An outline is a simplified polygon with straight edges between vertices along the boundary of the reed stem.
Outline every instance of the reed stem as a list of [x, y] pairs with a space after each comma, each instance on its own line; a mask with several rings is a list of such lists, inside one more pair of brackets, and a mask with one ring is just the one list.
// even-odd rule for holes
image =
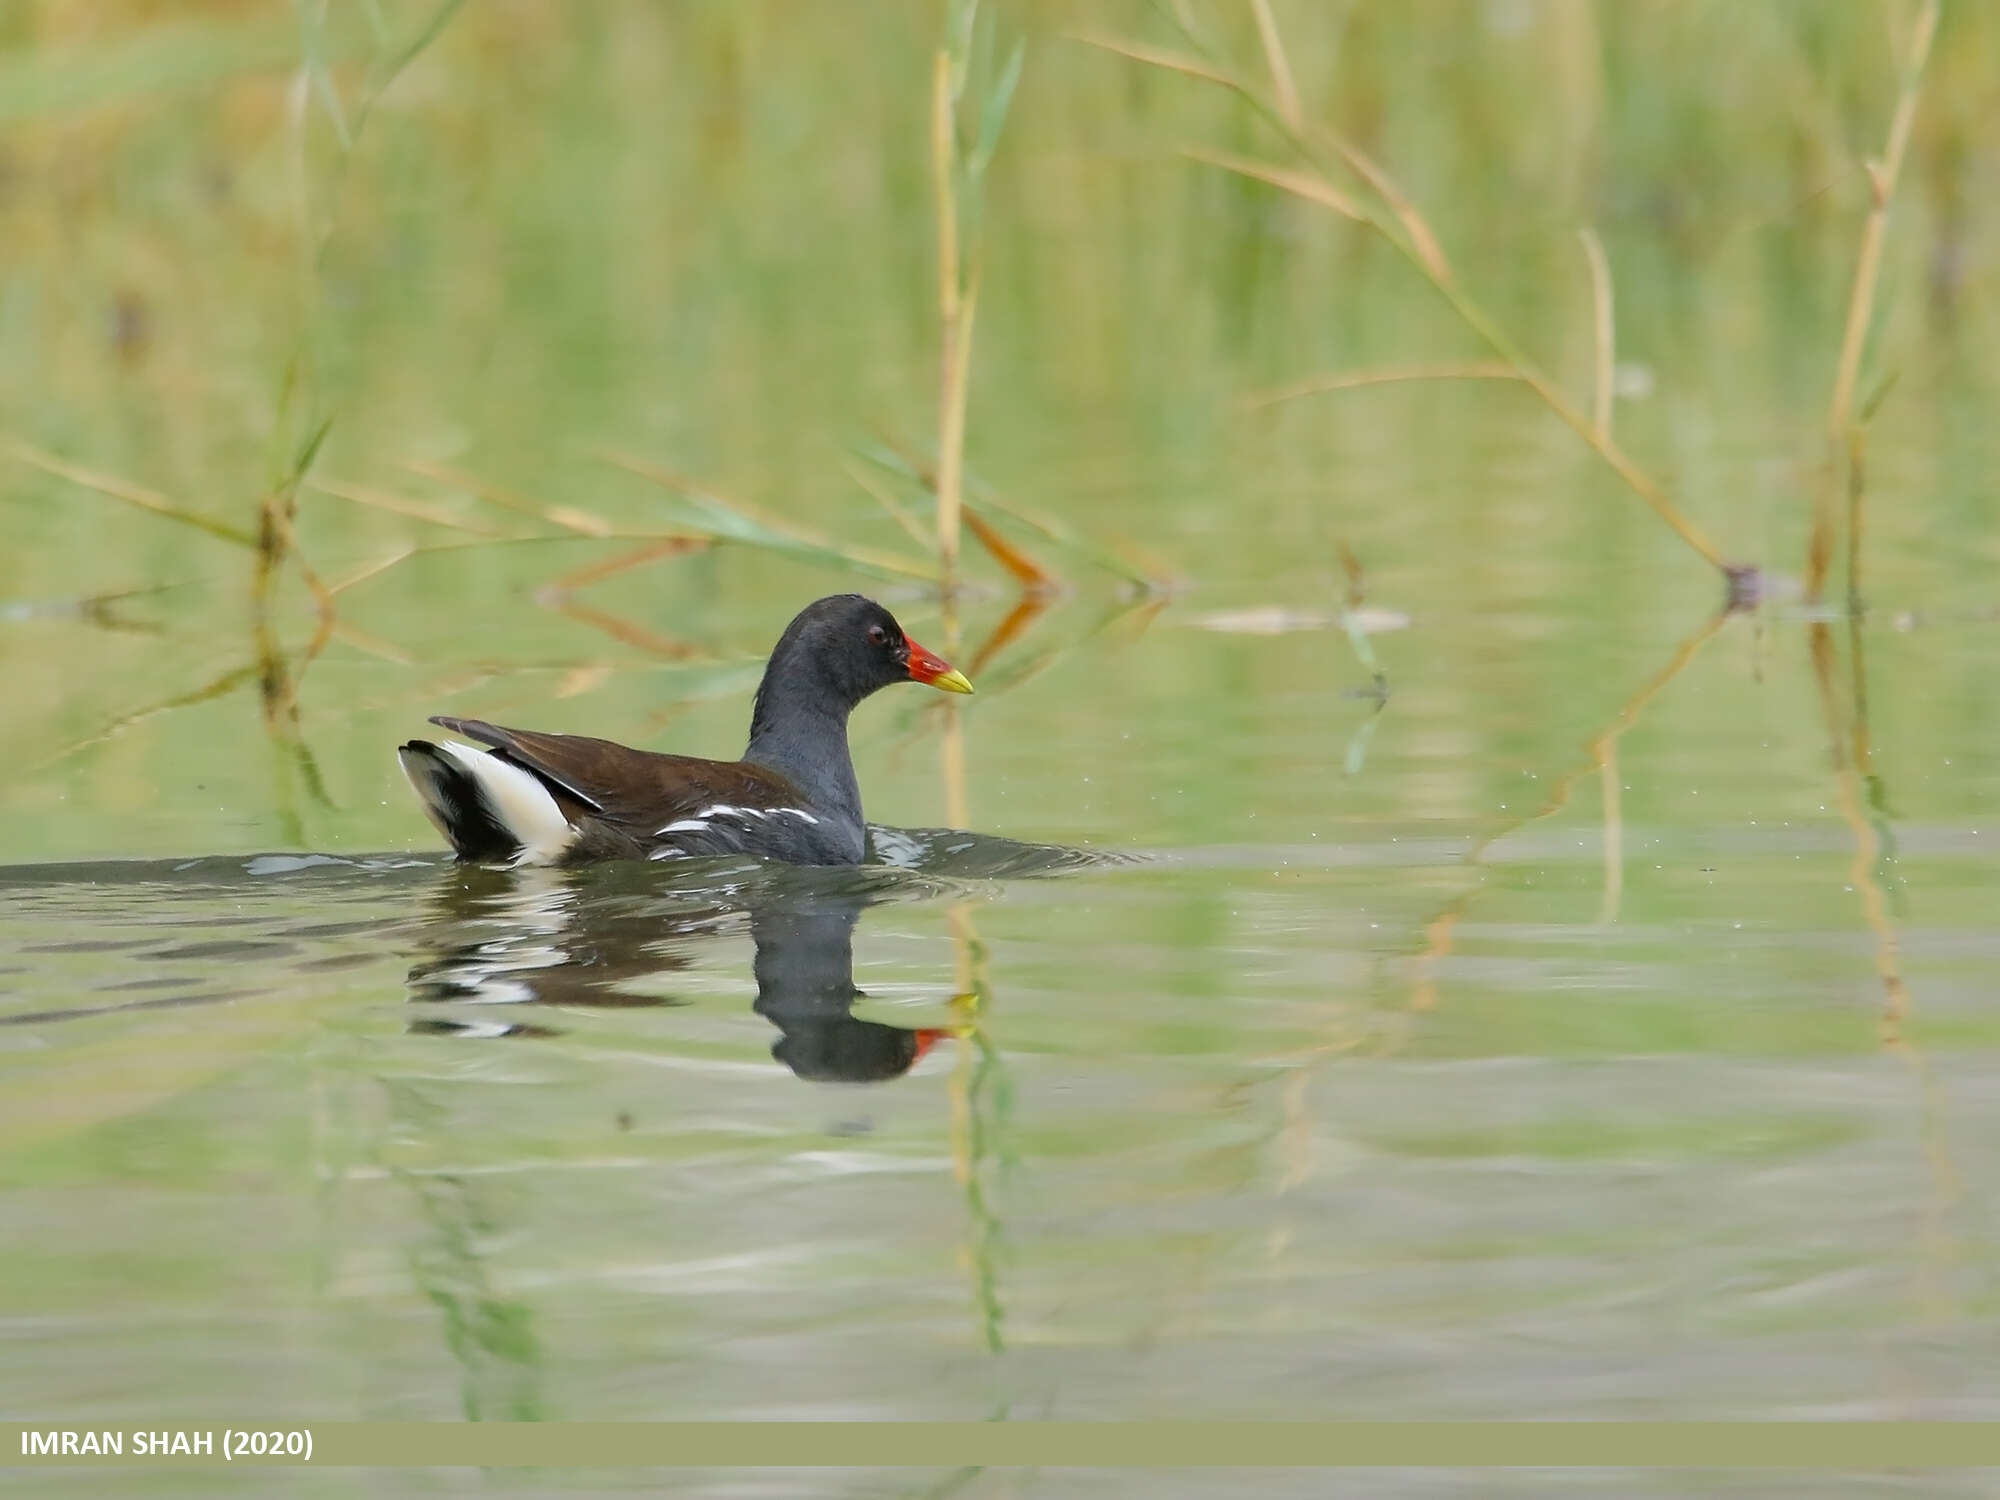
[[1921, 92], [1922, 81], [1940, 15], [1941, 0], [1928, 0], [1919, 16], [1905, 66], [1903, 82], [1882, 158], [1864, 163], [1871, 186], [1871, 208], [1863, 230], [1829, 414], [1829, 434], [1839, 440], [1852, 422], [1854, 397], [1861, 359], [1877, 293], [1890, 204], [1899, 177]]
[[965, 410], [964, 374], [969, 330], [961, 326], [965, 303], [961, 293], [958, 211], [955, 188], [956, 152], [952, 90], [952, 60], [948, 50], [940, 47], [933, 64], [932, 163], [937, 212], [940, 337], [939, 460], [935, 489], [942, 591], [949, 597], [957, 587]]
[[[1314, 169], [1310, 173], [1220, 157], [1204, 157], [1222, 168], [1264, 181], [1372, 228], [1430, 282], [1459, 318], [1691, 548], [1726, 577], [1736, 572], [1706, 535], [1610, 437], [1607, 424], [1594, 421], [1551, 380], [1460, 284], [1426, 218], [1391, 175], [1363, 151], [1328, 127], [1309, 125], [1300, 115], [1283, 44], [1268, 7], [1259, 5], [1257, 19], [1274, 92], [1270, 96], [1209, 58], [1190, 59], [1139, 45], [1085, 35], [1079, 40], [1146, 64], [1220, 85], [1237, 94], [1267, 119]], [[1325, 178], [1329, 155], [1337, 159], [1372, 192], [1381, 205], [1359, 201]], [[1182, 17], [1182, 31], [1196, 47], [1204, 46]]]
[[1889, 210], [1901, 172], [1940, 15], [1942, 0], [1925, 0], [1905, 59], [1900, 91], [1882, 156], [1863, 163], [1870, 183], [1871, 207], [1863, 228], [1828, 414], [1829, 455], [1826, 480], [1819, 490], [1807, 558], [1805, 594], [1808, 603], [1820, 600], [1832, 564], [1836, 507], [1845, 462], [1849, 510], [1850, 608], [1858, 601], [1857, 561], [1863, 500], [1855, 474], [1859, 449], [1858, 427], [1867, 415], [1856, 416], [1855, 401], [1861, 363], [1874, 313], [1887, 234]]
[[1609, 266], [1601, 241], [1593, 228], [1585, 227], [1577, 231], [1590, 269], [1593, 296], [1594, 350], [1593, 424], [1604, 440], [1609, 441], [1612, 429], [1615, 370], [1615, 307]]

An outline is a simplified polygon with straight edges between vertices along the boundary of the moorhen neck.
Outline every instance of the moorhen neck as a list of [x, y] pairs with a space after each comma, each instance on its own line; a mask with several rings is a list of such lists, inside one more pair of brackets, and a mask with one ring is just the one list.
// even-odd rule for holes
[[793, 618], [774, 650], [756, 694], [749, 745], [741, 760], [729, 762], [647, 752], [592, 738], [509, 729], [478, 720], [435, 716], [429, 721], [491, 748], [413, 739], [398, 748], [399, 759], [427, 814], [464, 861], [567, 865], [597, 859], [747, 853], [799, 864], [857, 864], [866, 852], [866, 829], [846, 732], [849, 713], [861, 700], [893, 682], [914, 681], [957, 693], [973, 691], [965, 676], [911, 639], [883, 606], [857, 594], [818, 599]]

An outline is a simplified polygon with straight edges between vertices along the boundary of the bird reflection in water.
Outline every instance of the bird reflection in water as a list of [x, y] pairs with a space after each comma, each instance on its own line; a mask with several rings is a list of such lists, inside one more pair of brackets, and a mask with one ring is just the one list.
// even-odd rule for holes
[[[420, 943], [426, 951], [408, 975], [412, 1003], [453, 1007], [410, 1022], [411, 1032], [476, 1038], [559, 1036], [553, 1015], [562, 1010], [686, 1005], [686, 1000], [630, 987], [690, 969], [704, 946], [748, 928], [754, 944], [755, 1010], [780, 1030], [771, 1053], [801, 1079], [852, 1082], [888, 1081], [907, 1072], [945, 1032], [937, 1029], [906, 1028], [854, 1017], [852, 935], [863, 910], [890, 894], [878, 878], [853, 872], [743, 869], [704, 888], [662, 887], [655, 870], [639, 867], [568, 871], [459, 867], [440, 880]], [[462, 1006], [495, 1006], [489, 1014], [468, 1018]]]

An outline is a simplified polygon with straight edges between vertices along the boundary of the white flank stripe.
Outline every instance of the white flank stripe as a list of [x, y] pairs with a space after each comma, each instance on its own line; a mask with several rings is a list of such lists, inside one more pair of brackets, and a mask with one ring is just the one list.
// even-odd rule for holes
[[818, 824], [820, 820], [814, 815], [802, 809], [794, 808], [759, 809], [721, 804], [716, 804], [701, 809], [691, 817], [668, 824], [657, 830], [654, 836], [662, 836], [679, 832], [709, 832], [709, 820], [720, 817], [769, 819], [781, 813], [795, 816], [811, 824]]
[[489, 811], [523, 847], [516, 864], [553, 863], [568, 847], [577, 835], [546, 788], [533, 775], [494, 756], [461, 744], [448, 742], [439, 747], [471, 775]]

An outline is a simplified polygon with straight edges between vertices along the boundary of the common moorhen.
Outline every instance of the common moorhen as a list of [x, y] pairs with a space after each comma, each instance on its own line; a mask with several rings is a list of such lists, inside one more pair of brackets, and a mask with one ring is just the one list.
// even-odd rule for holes
[[892, 683], [912, 680], [957, 693], [973, 691], [964, 675], [911, 639], [886, 608], [852, 593], [820, 599], [797, 614], [776, 644], [756, 694], [748, 748], [740, 761], [728, 762], [646, 752], [594, 738], [508, 729], [478, 720], [434, 716], [430, 721], [492, 748], [413, 740], [399, 747], [398, 756], [428, 815], [464, 861], [568, 865], [597, 859], [747, 853], [798, 864], [857, 864], [866, 851], [866, 830], [846, 732], [849, 713], [863, 698]]

